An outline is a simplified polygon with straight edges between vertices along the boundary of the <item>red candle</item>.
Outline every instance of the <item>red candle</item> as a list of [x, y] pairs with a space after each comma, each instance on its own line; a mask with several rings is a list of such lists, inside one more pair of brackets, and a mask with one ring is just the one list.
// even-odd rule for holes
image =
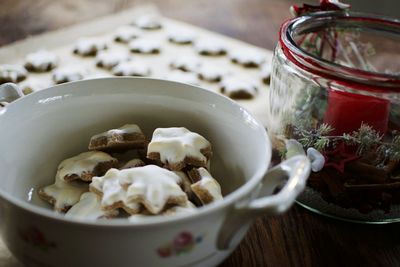
[[387, 131], [390, 107], [390, 101], [370, 96], [367, 96], [334, 90], [329, 90], [328, 101], [328, 106], [324, 118], [324, 122], [335, 129], [329, 135], [341, 135], [344, 133], [350, 133], [359, 129], [362, 123], [369, 125], [375, 130], [381, 134], [383, 134]]

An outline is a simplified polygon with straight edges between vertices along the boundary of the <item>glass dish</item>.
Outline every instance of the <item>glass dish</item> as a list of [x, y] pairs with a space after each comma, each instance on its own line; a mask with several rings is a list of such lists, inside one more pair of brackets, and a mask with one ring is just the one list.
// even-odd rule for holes
[[274, 51], [270, 95], [270, 122], [268, 126], [275, 146], [283, 159], [297, 153], [306, 153], [312, 161], [314, 169], [308, 181], [306, 190], [298, 200], [299, 204], [311, 210], [328, 216], [351, 221], [369, 223], [387, 223], [400, 221], [400, 45], [400, 20], [347, 11], [317, 12], [301, 16], [285, 22], [281, 28], [279, 42]]

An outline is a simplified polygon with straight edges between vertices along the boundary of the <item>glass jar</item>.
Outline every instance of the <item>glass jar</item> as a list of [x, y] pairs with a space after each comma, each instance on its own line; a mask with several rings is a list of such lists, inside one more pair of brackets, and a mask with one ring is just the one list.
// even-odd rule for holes
[[329, 216], [351, 221], [371, 223], [386, 223], [400, 221], [400, 21], [372, 15], [344, 11], [317, 12], [304, 15], [285, 22], [281, 27], [279, 41], [274, 51], [274, 55], [269, 96], [270, 103], [270, 121], [268, 126], [275, 147], [283, 158], [299, 153], [307, 153], [313, 165], [313, 171], [308, 181], [306, 190], [298, 200], [299, 204], [311, 210]]

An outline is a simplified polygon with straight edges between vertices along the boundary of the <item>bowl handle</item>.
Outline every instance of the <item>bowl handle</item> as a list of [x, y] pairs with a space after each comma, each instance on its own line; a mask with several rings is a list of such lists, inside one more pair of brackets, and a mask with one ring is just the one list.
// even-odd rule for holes
[[0, 102], [11, 102], [23, 96], [25, 96], [24, 95], [20, 89], [16, 84], [12, 83], [5, 83], [0, 85]]
[[[269, 170], [265, 175], [259, 187], [258, 196], [254, 199], [241, 201], [231, 208], [221, 228], [217, 242], [218, 249], [228, 249], [234, 242], [235, 235], [243, 229], [245, 231], [254, 218], [259, 216], [280, 214], [288, 210], [295, 201], [297, 197], [304, 189], [311, 169], [311, 165], [309, 159], [304, 155], [296, 155]], [[279, 193], [273, 193], [279, 189]]]

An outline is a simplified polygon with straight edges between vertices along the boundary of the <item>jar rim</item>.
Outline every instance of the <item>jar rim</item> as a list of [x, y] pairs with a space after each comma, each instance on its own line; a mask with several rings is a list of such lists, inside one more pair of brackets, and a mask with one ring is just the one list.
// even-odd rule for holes
[[359, 89], [372, 90], [384, 91], [391, 90], [399, 91], [400, 87], [400, 74], [393, 74], [369, 71], [343, 65], [327, 60], [310, 53], [299, 47], [293, 37], [294, 29], [313, 20], [317, 21], [322, 19], [333, 20], [354, 20], [363, 22], [374, 23], [399, 28], [399, 36], [400, 34], [400, 20], [392, 18], [359, 12], [350, 12], [345, 9], [340, 11], [326, 11], [316, 12], [304, 15], [288, 20], [282, 24], [280, 31], [279, 42], [281, 48], [288, 59], [290, 61], [302, 69], [313, 74], [332, 80], [343, 85], [350, 86], [355, 89]]

